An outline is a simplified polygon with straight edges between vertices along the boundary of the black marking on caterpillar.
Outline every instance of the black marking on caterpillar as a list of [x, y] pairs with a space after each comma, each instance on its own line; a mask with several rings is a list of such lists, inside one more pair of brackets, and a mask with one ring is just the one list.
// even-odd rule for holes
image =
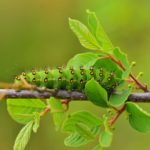
[[24, 72], [21, 73], [23, 74], [21, 75], [26, 76], [26, 73]]
[[34, 84], [36, 82], [36, 78], [33, 78], [32, 81]]
[[18, 76], [16, 76], [15, 78], [16, 80], [20, 80], [22, 79]]
[[[72, 67], [70, 68], [58, 67], [54, 69], [45, 68], [44, 70], [38, 71], [34, 69], [30, 72], [26, 73], [24, 72], [20, 75], [30, 84], [31, 84], [35, 85], [39, 87], [45, 87], [51, 89], [55, 89], [74, 90], [83, 91], [86, 83], [92, 78], [93, 78], [102, 86], [109, 92], [116, 88], [121, 81], [121, 78], [120, 78], [116, 75], [114, 70], [110, 72], [111, 71], [108, 71], [104, 68], [96, 68], [92, 66], [87, 69], [88, 68], [85, 69], [82, 65], [79, 69], [75, 69]], [[20, 76], [17, 76], [15, 79], [16, 81], [20, 81], [21, 80]]]
[[46, 76], [44, 79], [45, 84], [46, 83], [48, 82], [48, 78]]
[[48, 68], [45, 67], [44, 71], [46, 75], [47, 74], [49, 73]]
[[35, 75], [36, 75], [36, 70], [34, 69], [32, 69], [32, 74]]

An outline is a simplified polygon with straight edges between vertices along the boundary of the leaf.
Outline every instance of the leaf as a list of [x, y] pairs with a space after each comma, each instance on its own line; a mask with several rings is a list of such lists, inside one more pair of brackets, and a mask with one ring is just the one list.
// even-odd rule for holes
[[86, 53], [83, 53], [75, 55], [73, 58], [71, 58], [67, 64], [67, 68], [72, 67], [76, 68], [80, 68], [81, 66], [85, 66], [83, 67], [88, 68], [94, 65], [94, 63], [98, 60], [99, 56], [100, 55], [93, 53], [88, 53], [90, 52]]
[[97, 17], [95, 13], [96, 12], [92, 12], [88, 10], [87, 9], [88, 19], [88, 23], [91, 30], [93, 34], [94, 36], [95, 34], [95, 36], [98, 41], [100, 45], [103, 49], [103, 51], [107, 52], [111, 52], [113, 48], [113, 46], [110, 40], [104, 30]]
[[113, 53], [116, 59], [120, 61], [123, 65], [125, 67], [126, 71], [123, 73], [122, 78], [128, 78], [128, 77], [131, 72], [131, 70], [130, 65], [128, 60], [127, 55], [118, 48], [115, 48], [113, 51]]
[[113, 134], [112, 134], [109, 122], [109, 118], [105, 115], [103, 117], [104, 131], [102, 131], [102, 133], [100, 135], [99, 139], [99, 143], [101, 147], [109, 147], [110, 146], [112, 142]]
[[25, 124], [29, 122], [34, 119], [34, 114], [35, 112], [39, 112], [39, 113], [43, 111], [44, 110], [46, 106], [45, 103], [40, 100], [36, 99], [12, 99], [14, 100], [10, 99], [7, 99], [7, 109], [9, 113], [10, 116], [17, 122], [23, 124]]
[[64, 142], [65, 145], [71, 147], [78, 147], [84, 145], [86, 145], [89, 141], [83, 137], [78, 133], [73, 133], [65, 139]]
[[64, 142], [66, 146], [75, 147], [76, 147], [87, 144], [89, 142], [94, 139], [99, 132], [99, 129], [102, 124], [102, 120], [99, 119], [90, 113], [86, 111], [81, 111], [73, 113], [69, 116], [69, 117], [64, 123], [63, 127], [63, 131], [70, 132], [71, 132], [71, 135], [66, 138]]
[[23, 128], [22, 128], [17, 137], [15, 141], [14, 148], [12, 149], [17, 150], [24, 150], [30, 138], [31, 133], [33, 124], [33, 121], [28, 122]]
[[97, 50], [101, 49], [101, 47], [95, 38], [91, 33], [86, 26], [79, 21], [74, 19], [69, 18], [69, 24], [71, 29], [75, 34], [78, 38], [82, 46], [88, 49], [93, 50]]
[[63, 125], [63, 131], [72, 132], [77, 132], [76, 124], [82, 123], [82, 124], [87, 126], [90, 130], [91, 129], [95, 127], [100, 126], [102, 124], [102, 120], [96, 117], [92, 114], [90, 112], [84, 111], [81, 111], [73, 113], [70, 115], [69, 116], [67, 120], [66, 119]]
[[126, 110], [129, 114], [128, 113], [129, 117], [129, 122], [132, 127], [136, 130], [140, 132], [141, 132], [145, 133], [150, 131], [150, 114], [149, 114], [141, 108], [136, 104], [131, 102], [127, 102], [127, 106]]
[[109, 147], [111, 145], [112, 141], [113, 134], [109, 131], [106, 130], [102, 132], [100, 136], [99, 142], [102, 147]]
[[38, 128], [39, 128], [40, 124], [40, 113], [36, 112], [34, 114], [34, 118], [33, 131], [34, 132], [36, 133]]
[[55, 126], [56, 130], [59, 130], [61, 126], [64, 119], [64, 109], [62, 105], [61, 101], [53, 97], [51, 97], [48, 101], [48, 102], [50, 105], [51, 113], [52, 113]]
[[110, 98], [109, 99], [109, 104], [115, 107], [118, 107], [124, 104], [128, 98], [128, 97], [130, 94], [132, 90], [132, 88], [127, 88], [129, 89], [123, 90], [119, 93], [115, 93], [111, 94]]
[[96, 105], [103, 107], [108, 107], [107, 100], [108, 102], [108, 97], [107, 92], [98, 82], [93, 79], [92, 79], [88, 81], [85, 86], [85, 93], [88, 99], [89, 100]]
[[71, 132], [71, 135], [65, 139], [65, 145], [73, 147], [77, 147], [86, 144], [95, 138], [96, 135], [98, 134], [101, 123], [102, 125], [102, 120], [99, 119], [90, 113], [85, 111], [79, 111], [81, 112], [76, 112], [69, 116], [69, 118], [64, 122], [63, 131]]
[[[96, 134], [95, 133], [93, 134], [90, 129], [90, 128], [87, 127], [86, 124], [80, 123], [76, 123], [75, 126], [77, 132], [86, 139], [89, 140], [95, 139], [94, 138]], [[96, 129], [97, 132], [96, 133], [99, 131], [99, 127], [96, 127], [97, 131]]]
[[103, 150], [103, 149], [100, 145], [96, 145], [92, 150]]
[[[66, 146], [73, 147], [78, 147], [86, 144], [90, 142], [91, 142], [92, 138], [88, 138], [82, 135], [82, 134], [78, 132], [74, 132], [72, 133], [71, 134], [71, 135], [67, 137], [64, 141], [64, 143]], [[96, 136], [98, 131], [99, 131], [99, 127], [95, 127], [91, 129], [90, 133], [92, 136]], [[89, 135], [89, 132], [88, 133]]]

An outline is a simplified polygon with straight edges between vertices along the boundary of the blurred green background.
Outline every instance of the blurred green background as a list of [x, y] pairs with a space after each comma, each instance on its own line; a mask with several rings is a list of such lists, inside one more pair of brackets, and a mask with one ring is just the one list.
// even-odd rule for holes
[[[88, 9], [95, 11], [100, 19], [105, 29], [115, 45], [118, 46], [128, 54], [131, 61], [137, 61], [137, 65], [133, 72], [137, 73], [139, 71], [144, 71], [145, 74], [141, 81], [150, 85], [150, 80], [149, 76], [150, 72], [149, 66], [150, 44], [150, 0], [122, 0], [124, 1], [116, 0], [54, 0], [56, 1], [48, 0], [0, 0], [0, 81], [5, 82], [12, 82], [15, 76], [21, 72], [31, 70], [31, 68], [42, 68], [46, 66], [52, 66], [65, 65], [69, 58], [80, 52], [87, 52], [84, 48], [80, 46], [78, 41], [69, 28], [68, 23], [68, 17], [79, 19], [82, 21], [86, 21], [86, 15], [85, 10]], [[144, 135], [138, 133], [130, 127], [124, 116], [122, 116], [116, 124], [116, 129], [112, 146], [109, 150], [149, 150], [150, 134]], [[41, 126], [37, 134], [33, 134], [26, 150], [72, 150], [76, 148], [68, 148], [63, 145], [63, 140], [66, 135], [54, 131], [54, 128], [51, 116], [47, 115], [42, 119]], [[5, 102], [1, 102], [0, 111], [0, 150], [12, 150], [13, 144], [16, 136], [21, 126], [14, 122], [8, 115]], [[70, 108], [71, 112], [80, 109], [90, 109], [98, 115], [104, 113], [99, 108], [87, 102], [82, 102], [79, 104], [76, 102], [72, 102]], [[80, 150], [91, 150], [95, 143], [75, 149]], [[142, 105], [148, 110], [150, 110], [150, 106]]]

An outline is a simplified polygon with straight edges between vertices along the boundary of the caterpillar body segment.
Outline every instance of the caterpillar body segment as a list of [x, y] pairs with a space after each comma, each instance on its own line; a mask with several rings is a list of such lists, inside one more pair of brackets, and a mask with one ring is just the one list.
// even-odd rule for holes
[[[117, 87], [116, 86], [120, 84], [121, 80], [122, 71], [117, 69], [114, 70], [114, 67], [110, 68], [105, 67], [105, 65], [101, 66], [97, 65], [96, 66], [92, 66], [88, 68], [84, 68], [83, 66], [76, 68], [71, 67], [69, 68], [60, 67], [52, 69], [39, 70], [39, 71], [34, 70], [30, 72], [25, 73], [23, 72], [21, 76], [30, 84], [35, 85], [38, 87], [43, 87], [51, 89], [61, 89], [71, 91], [75, 90], [79, 91], [83, 91], [86, 83], [91, 79], [93, 78], [104, 88], [109, 92], [110, 92]], [[20, 81], [19, 75], [16, 79], [17, 82]]]

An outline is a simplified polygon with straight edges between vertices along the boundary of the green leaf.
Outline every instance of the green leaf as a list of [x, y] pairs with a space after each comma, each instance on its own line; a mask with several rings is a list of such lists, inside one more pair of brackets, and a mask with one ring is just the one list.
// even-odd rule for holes
[[113, 53], [116, 59], [120, 61], [122, 63], [126, 70], [123, 75], [122, 78], [126, 78], [130, 75], [129, 74], [131, 71], [130, 65], [128, 60], [127, 55], [118, 48], [115, 48], [113, 51]]
[[77, 132], [77, 130], [76, 125], [80, 123], [87, 126], [89, 129], [93, 129], [93, 128], [101, 125], [102, 124], [102, 120], [96, 117], [92, 114], [90, 112], [84, 111], [81, 111], [73, 113], [70, 115], [69, 116], [67, 120], [65, 120], [63, 127], [63, 131], [70, 132]]
[[39, 128], [40, 124], [40, 113], [36, 112], [34, 114], [34, 118], [33, 131], [34, 132], [36, 133], [38, 128]]
[[89, 142], [95, 138], [95, 137], [99, 132], [100, 125], [102, 124], [102, 120], [99, 119], [90, 113], [86, 111], [79, 111], [81, 112], [76, 112], [71, 114], [68, 119], [64, 122], [63, 129], [63, 131], [70, 132], [71, 132], [71, 135], [65, 139], [65, 145], [73, 147], [76, 147], [87, 144]]
[[95, 38], [91, 33], [86, 26], [79, 21], [74, 19], [69, 18], [69, 24], [71, 29], [75, 34], [78, 38], [82, 46], [88, 49], [93, 50], [97, 50], [101, 49], [101, 47]]
[[103, 150], [103, 149], [100, 145], [96, 145], [92, 150]]
[[71, 147], [79, 147], [83, 145], [85, 145], [90, 141], [88, 140], [83, 137], [78, 133], [73, 133], [65, 139], [64, 142], [65, 145]]
[[[86, 127], [88, 126], [82, 123], [77, 123], [75, 124], [76, 130], [76, 131], [86, 139], [89, 140], [94, 139], [95, 135], [95, 133], [93, 136], [93, 134], [90, 129], [91, 128]], [[96, 134], [98, 132], [99, 128], [100, 127], [95, 128], [97, 129], [97, 130]]]
[[127, 106], [126, 111], [128, 112], [129, 118], [129, 122], [132, 127], [136, 130], [140, 132], [141, 132], [145, 133], [150, 131], [150, 114], [149, 114], [141, 108], [136, 104], [131, 102], [127, 102]]
[[53, 97], [52, 97], [48, 100], [49, 106], [50, 104], [51, 113], [52, 113], [55, 126], [56, 130], [59, 130], [63, 122], [64, 118], [64, 109], [62, 104], [61, 101]]
[[88, 81], [85, 86], [85, 93], [88, 99], [89, 100], [96, 105], [103, 107], [108, 107], [107, 100], [108, 102], [108, 97], [107, 92], [98, 82], [93, 79], [92, 79]]
[[87, 9], [88, 17], [88, 23], [91, 30], [93, 34], [94, 36], [95, 34], [95, 36], [98, 41], [100, 45], [103, 49], [105, 52], [111, 52], [113, 48], [113, 46], [110, 40], [104, 30], [97, 17], [95, 13], [96, 12], [92, 12], [88, 10]]
[[129, 89], [123, 90], [119, 93], [115, 93], [111, 94], [110, 98], [109, 99], [109, 104], [115, 107], [118, 107], [124, 104], [128, 98], [129, 95], [131, 94], [132, 88], [127, 88]]
[[102, 132], [100, 136], [99, 142], [102, 147], [109, 147], [110, 146], [112, 142], [113, 134], [109, 131], [106, 130]]
[[80, 68], [81, 66], [85, 66], [83, 67], [88, 68], [94, 65], [94, 63], [98, 60], [99, 56], [98, 54], [87, 52], [89, 53], [83, 53], [75, 55], [73, 58], [71, 58], [67, 64], [67, 68], [72, 67], [76, 68]]
[[[99, 131], [99, 127], [93, 127], [95, 128], [91, 128], [90, 132], [88, 131], [88, 135], [87, 132], [86, 130], [86, 137], [85, 134], [85, 129], [82, 128], [82, 129], [80, 129], [80, 132], [76, 132], [71, 133], [71, 135], [66, 138], [64, 142], [66, 146], [73, 147], [78, 147], [86, 144], [90, 142], [92, 142], [90, 141], [94, 139], [93, 138], [89, 138], [89, 135], [93, 137], [95, 137]], [[87, 139], [87, 134], [88, 136], [88, 137]], [[79, 129], [77, 130], [79, 131]], [[82, 130], [82, 133], [81, 131]]]
[[112, 134], [109, 122], [109, 118], [105, 115], [103, 117], [104, 131], [102, 131], [102, 133], [100, 135], [99, 139], [99, 143], [101, 147], [109, 147], [110, 146], [112, 142], [113, 134]]
[[128, 79], [129, 77], [130, 72], [131, 74], [131, 68], [127, 69], [127, 70], [123, 72], [122, 77], [122, 79]]
[[33, 121], [28, 122], [23, 128], [22, 128], [17, 137], [15, 141], [14, 148], [12, 149], [17, 150], [24, 150], [30, 138], [31, 133], [33, 124]]
[[10, 116], [17, 122], [23, 124], [25, 124], [29, 122], [34, 119], [34, 114], [35, 112], [39, 112], [39, 113], [43, 111], [44, 110], [46, 106], [45, 103], [40, 100], [36, 99], [12, 99], [14, 100], [10, 99], [7, 99], [7, 109], [9, 113]]

